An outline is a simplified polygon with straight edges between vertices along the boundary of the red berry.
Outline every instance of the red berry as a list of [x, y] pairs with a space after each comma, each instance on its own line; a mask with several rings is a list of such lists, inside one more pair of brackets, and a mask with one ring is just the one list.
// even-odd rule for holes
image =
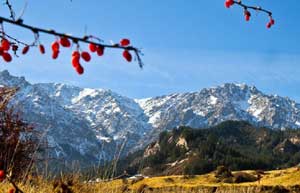
[[12, 58], [10, 54], [6, 52], [3, 52], [2, 57], [3, 58], [5, 62], [11, 62], [12, 60]]
[[80, 54], [79, 51], [74, 51], [73, 50], [72, 55], [74, 58], [75, 56], [80, 58]]
[[2, 55], [4, 51], [2, 47], [0, 47], [0, 55]]
[[82, 75], [84, 72], [84, 68], [80, 65], [78, 65], [75, 69], [79, 75]]
[[82, 51], [81, 56], [86, 62], [89, 62], [91, 59], [91, 57], [89, 53], [87, 52], [83, 52]]
[[234, 3], [234, 0], [226, 0], [225, 2], [225, 6], [226, 8], [230, 8]]
[[2, 39], [1, 44], [1, 45], [3, 49], [3, 50], [8, 51], [10, 48], [10, 42], [6, 39]]
[[251, 16], [251, 13], [247, 10], [244, 11], [245, 19], [247, 21], [249, 21]]
[[15, 193], [15, 189], [11, 188], [8, 192], [9, 193]]
[[79, 66], [80, 66], [80, 57], [76, 56], [72, 56], [71, 62], [73, 67], [76, 68]]
[[0, 181], [4, 180], [5, 178], [5, 174], [4, 170], [0, 170]]
[[96, 52], [97, 50], [97, 46], [95, 44], [91, 43], [89, 45], [89, 50], [92, 52]]
[[248, 15], [246, 15], [245, 18], [246, 21], [249, 21], [250, 20], [250, 16]]
[[25, 46], [22, 51], [22, 55], [23, 53], [25, 55], [29, 50], [29, 46]]
[[41, 54], [45, 54], [45, 47], [41, 44], [39, 45], [39, 49], [41, 53]]
[[61, 38], [60, 39], [60, 44], [64, 47], [70, 47], [71, 45], [71, 44], [68, 38], [64, 37], [63, 37]]
[[18, 50], [18, 46], [14, 44], [13, 46], [12, 44], [12, 49], [13, 51], [17, 51]]
[[275, 24], [275, 20], [273, 19], [270, 20], [271, 25], [274, 25]]
[[97, 55], [99, 56], [103, 56], [104, 52], [104, 47], [102, 46], [98, 46], [97, 49]]
[[122, 39], [120, 42], [121, 46], [128, 46], [130, 44], [130, 40], [128, 39]]
[[132, 60], [132, 56], [128, 50], [124, 50], [123, 55], [124, 58], [129, 62], [133, 61]]
[[53, 42], [51, 46], [53, 52], [54, 51], [58, 51], [60, 46], [58, 42], [56, 41], [54, 42]]
[[226, 8], [230, 8], [230, 6], [228, 2], [226, 0], [225, 2], [225, 6]]
[[53, 59], [57, 59], [59, 54], [59, 51], [57, 50], [52, 52], [52, 57]]
[[271, 28], [273, 24], [274, 25], [275, 24], [275, 20], [270, 16], [270, 20], [267, 24], [267, 28]]

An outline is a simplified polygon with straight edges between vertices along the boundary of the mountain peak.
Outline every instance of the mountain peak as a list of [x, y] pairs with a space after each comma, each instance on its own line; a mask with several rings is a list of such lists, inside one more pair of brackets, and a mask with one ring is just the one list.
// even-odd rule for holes
[[4, 71], [0, 71], [0, 84], [4, 86], [13, 87], [23, 87], [29, 84], [23, 76], [21, 77], [14, 76], [10, 74], [8, 70], [2, 70]]
[[249, 85], [245, 83], [226, 83], [219, 86], [215, 87], [212, 88], [216, 88], [230, 90], [239, 90], [246, 91], [257, 92], [261, 93], [262, 92], [258, 90], [255, 86]]

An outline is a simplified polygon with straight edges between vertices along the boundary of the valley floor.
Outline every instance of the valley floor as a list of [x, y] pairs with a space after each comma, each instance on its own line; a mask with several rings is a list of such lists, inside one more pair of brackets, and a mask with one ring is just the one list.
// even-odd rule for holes
[[[197, 193], [195, 192], [212, 193], [238, 193], [242, 192], [253, 193], [263, 192], [276, 193], [294, 192], [296, 193], [300, 192], [300, 171], [296, 168], [288, 168], [290, 169], [280, 170], [268, 171], [263, 174], [261, 180], [257, 182], [233, 184], [221, 183], [217, 183], [213, 173], [195, 176], [170, 176], [146, 178], [138, 180], [115, 180], [110, 182], [88, 183], [81, 183], [73, 181], [72, 183], [58, 184], [42, 182], [29, 185], [20, 185], [21, 189], [26, 193], [99, 193], [116, 193], [131, 192], [144, 193], [148, 192], [167, 193], [172, 192], [177, 193], [190, 192]], [[0, 186], [0, 192], [8, 192], [10, 185], [3, 183]], [[252, 173], [255, 171], [244, 171], [243, 172]], [[62, 191], [68, 189], [71, 191]]]

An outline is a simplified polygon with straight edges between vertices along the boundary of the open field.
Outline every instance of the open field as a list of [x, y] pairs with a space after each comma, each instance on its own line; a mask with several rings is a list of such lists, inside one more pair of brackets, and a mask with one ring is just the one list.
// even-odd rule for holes
[[[48, 183], [44, 181], [37, 182], [25, 185], [20, 185], [20, 188], [27, 193], [51, 193], [55, 192], [68, 193], [74, 192], [75, 193], [93, 193], [100, 192], [111, 193], [132, 192], [136, 192], [140, 193], [145, 192], [197, 192], [225, 192], [231, 193], [240, 192], [272, 192], [276, 193], [293, 192], [300, 192], [300, 172], [295, 168], [291, 168], [284, 170], [266, 171], [260, 182], [242, 183], [236, 184], [218, 183], [216, 178], [214, 177], [214, 173], [196, 176], [171, 176], [147, 178], [139, 180], [117, 180], [109, 182], [89, 183], [82, 183], [77, 180], [65, 181], [65, 184], [50, 182]], [[0, 192], [8, 192], [10, 185], [3, 183], [0, 186]], [[244, 171], [243, 172], [252, 173], [255, 171]]]

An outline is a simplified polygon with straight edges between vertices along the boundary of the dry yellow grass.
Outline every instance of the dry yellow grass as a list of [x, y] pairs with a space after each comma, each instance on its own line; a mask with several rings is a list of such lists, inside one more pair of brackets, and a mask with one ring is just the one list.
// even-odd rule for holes
[[[188, 188], [202, 186], [211, 186], [215, 187], [224, 186], [263, 186], [261, 185], [268, 186], [277, 186], [275, 185], [289, 186], [300, 185], [300, 171], [297, 170], [297, 168], [288, 168], [290, 169], [281, 170], [267, 171], [265, 175], [262, 176], [261, 182], [241, 183], [237, 184], [217, 183], [217, 179], [215, 178], [213, 173], [206, 174], [204, 175], [200, 175], [193, 177], [189, 179], [185, 179], [184, 176], [175, 176], [159, 177], [147, 178], [131, 186], [131, 188], [136, 189], [139, 185], [144, 184], [154, 188], [158, 188], [174, 186], [179, 187], [186, 187]], [[249, 171], [242, 171], [249, 173], [254, 173], [254, 171], [247, 170]]]
[[[290, 169], [281, 170], [267, 171], [260, 181], [261, 182], [243, 183], [235, 184], [217, 183], [213, 173], [202, 175], [186, 177], [187, 176], [171, 176], [147, 178], [144, 179], [135, 183], [129, 180], [127, 184], [121, 180], [117, 180], [109, 182], [104, 182], [88, 184], [78, 182], [75, 182], [71, 188], [74, 193], [94, 193], [101, 192], [110, 193], [133, 192], [140, 192], [142, 187], [150, 188], [152, 192], [208, 192], [212, 190], [208, 189], [215, 187], [219, 188], [217, 192], [238, 192], [242, 189], [248, 192], [253, 192], [257, 191], [257, 188], [264, 186], [277, 186], [279, 185], [289, 187], [297, 185], [300, 185], [300, 172], [295, 168], [288, 168]], [[52, 183], [46, 183], [45, 181], [41, 181], [34, 185], [20, 185], [20, 188], [26, 193], [52, 193], [54, 192]], [[0, 186], [0, 192], [8, 192], [10, 185], [3, 183]], [[243, 172], [252, 173], [255, 171], [244, 171]], [[224, 189], [224, 191], [220, 191], [220, 189]]]

